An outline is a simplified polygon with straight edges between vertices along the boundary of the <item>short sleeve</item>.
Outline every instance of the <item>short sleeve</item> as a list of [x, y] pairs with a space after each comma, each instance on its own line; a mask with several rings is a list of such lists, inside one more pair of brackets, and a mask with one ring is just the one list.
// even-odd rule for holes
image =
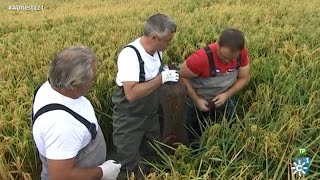
[[[82, 148], [82, 143], [85, 135], [82, 128], [78, 127], [77, 126], [76, 124], [68, 122], [68, 120], [64, 119], [63, 116], [58, 116], [62, 118], [56, 123], [52, 123], [48, 128], [43, 135], [43, 139], [45, 148], [46, 158], [54, 160], [61, 160], [74, 158], [83, 147]], [[54, 117], [57, 118], [57, 116]]]
[[241, 55], [242, 57], [240, 66], [243, 67], [248, 65], [249, 63], [249, 58], [248, 51], [246, 48], [242, 50]]
[[201, 77], [207, 77], [209, 76], [209, 72], [208, 67], [209, 66], [208, 59], [205, 53], [204, 49], [199, 49], [190, 56], [187, 58], [186, 63], [187, 67], [195, 74]]
[[118, 64], [117, 83], [118, 85], [122, 85], [122, 82], [127, 81], [134, 81], [139, 82], [139, 78], [140, 70], [138, 57], [135, 51], [132, 49], [128, 47], [121, 51], [118, 57], [117, 66]]

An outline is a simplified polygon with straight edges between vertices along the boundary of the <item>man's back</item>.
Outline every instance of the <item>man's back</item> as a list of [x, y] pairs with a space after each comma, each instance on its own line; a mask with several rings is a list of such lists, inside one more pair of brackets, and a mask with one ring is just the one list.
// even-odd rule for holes
[[[33, 136], [39, 152], [42, 157], [41, 159], [44, 166], [46, 166], [46, 159], [61, 160], [73, 158], [79, 155], [79, 151], [85, 148], [90, 142], [92, 138], [88, 129], [79, 121], [66, 111], [60, 110], [53, 110], [55, 111], [50, 111], [43, 114], [37, 118], [33, 125]], [[50, 84], [47, 82], [41, 86], [36, 95], [33, 107], [34, 114], [41, 108], [46, 105], [53, 103], [57, 103], [66, 106], [92, 123], [96, 124], [96, 130], [101, 131], [98, 124], [92, 105], [84, 96], [74, 99], [64, 96], [53, 89]], [[98, 132], [100, 136], [95, 146], [101, 149], [102, 154], [99, 154], [97, 160], [92, 160], [89, 162], [84, 162], [82, 166], [96, 166], [104, 162], [106, 153], [104, 139], [100, 132]], [[47, 173], [45, 168], [42, 175], [45, 177]], [[95, 154], [91, 156], [96, 156]]]

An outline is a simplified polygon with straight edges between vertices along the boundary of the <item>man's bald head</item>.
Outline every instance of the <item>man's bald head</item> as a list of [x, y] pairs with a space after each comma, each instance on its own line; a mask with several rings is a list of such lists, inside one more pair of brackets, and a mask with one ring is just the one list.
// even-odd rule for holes
[[96, 56], [89, 48], [84, 46], [78, 47], [70, 47], [63, 50], [56, 55], [50, 67], [49, 72], [49, 80], [52, 87], [57, 88], [62, 88], [69, 89], [83, 85], [94, 78], [94, 73], [92, 69], [92, 65], [96, 60]]

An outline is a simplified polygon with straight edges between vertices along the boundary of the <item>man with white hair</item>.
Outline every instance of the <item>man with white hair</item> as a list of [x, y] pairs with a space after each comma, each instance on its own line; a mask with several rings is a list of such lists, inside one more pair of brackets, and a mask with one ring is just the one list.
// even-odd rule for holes
[[145, 24], [143, 36], [137, 39], [123, 48], [118, 57], [117, 66], [118, 64], [118, 71], [116, 81], [118, 88], [112, 98], [112, 100], [115, 105], [113, 115], [113, 140], [117, 153], [119, 162], [123, 165], [122, 171], [124, 174], [134, 172], [137, 179], [142, 179], [139, 166], [147, 173], [149, 168], [142, 168], [140, 162], [141, 158], [148, 159], [154, 158], [155, 153], [148, 144], [156, 140], [160, 141], [160, 131], [158, 110], [159, 106], [159, 89], [161, 85], [167, 82], [178, 82], [179, 76], [176, 70], [162, 69], [162, 53], [173, 38], [176, 31], [176, 24], [171, 18], [163, 14], [155, 14], [148, 18]]
[[68, 180], [72, 179], [79, 180], [83, 179], [90, 180], [106, 179], [111, 180], [116, 179], [122, 166], [111, 160], [105, 162], [106, 156], [106, 147], [105, 140], [100, 127], [96, 118], [94, 110], [91, 104], [84, 96], [92, 86], [95, 80], [96, 72], [96, 56], [88, 47], [71, 47], [65, 49], [56, 55], [50, 67], [48, 81], [35, 91], [32, 112], [33, 135], [42, 164], [41, 180]]

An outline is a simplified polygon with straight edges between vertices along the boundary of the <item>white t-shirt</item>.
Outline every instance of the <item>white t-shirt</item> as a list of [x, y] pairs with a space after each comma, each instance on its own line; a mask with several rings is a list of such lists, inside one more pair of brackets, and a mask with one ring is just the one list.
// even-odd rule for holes
[[[129, 47], [123, 49], [120, 53], [118, 57], [117, 63], [118, 67], [118, 71], [116, 79], [116, 82], [118, 86], [122, 86], [124, 81], [134, 81], [139, 82], [139, 76], [140, 72], [139, 63], [138, 57], [134, 49], [133, 49]], [[129, 44], [137, 48], [141, 55], [141, 57], [144, 62], [145, 76], [145, 80], [147, 81], [152, 79], [157, 76], [158, 72], [159, 74], [159, 69], [161, 65], [161, 63], [157, 52], [152, 56], [146, 52], [140, 42], [140, 38], [139, 38]], [[160, 52], [160, 55], [162, 59], [162, 52]]]
[[[33, 137], [40, 154], [49, 159], [56, 160], [70, 159], [76, 156], [80, 150], [86, 146], [91, 140], [91, 134], [87, 128], [70, 114], [62, 110], [55, 110], [43, 114], [37, 118], [33, 126]], [[97, 129], [98, 131], [98, 125], [94, 110], [90, 102], [84, 96], [74, 99], [64, 96], [53, 89], [50, 84], [47, 82], [41, 86], [36, 95], [34, 104], [33, 106], [34, 114], [45, 105], [53, 103], [58, 103], [66, 106], [74, 111], [89, 121], [96, 124]]]

